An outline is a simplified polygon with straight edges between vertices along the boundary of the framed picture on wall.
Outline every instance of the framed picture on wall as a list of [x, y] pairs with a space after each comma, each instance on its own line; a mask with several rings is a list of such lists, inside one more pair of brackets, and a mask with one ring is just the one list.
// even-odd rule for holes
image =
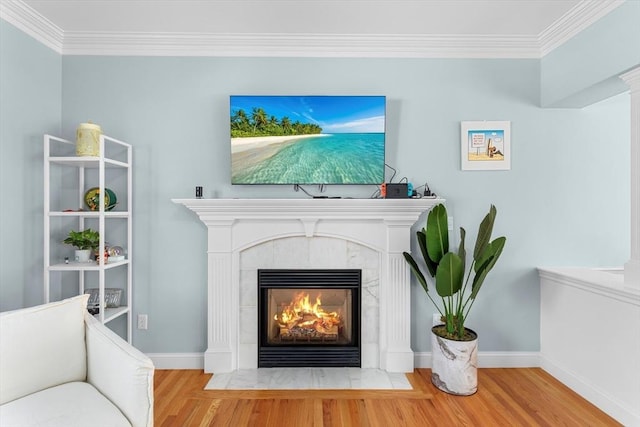
[[511, 148], [510, 121], [461, 121], [461, 170], [510, 170], [511, 166]]

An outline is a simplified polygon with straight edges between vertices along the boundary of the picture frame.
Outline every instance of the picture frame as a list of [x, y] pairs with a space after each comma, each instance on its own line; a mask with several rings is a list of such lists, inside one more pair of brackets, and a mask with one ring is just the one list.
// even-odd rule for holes
[[461, 121], [461, 170], [511, 170], [511, 121]]

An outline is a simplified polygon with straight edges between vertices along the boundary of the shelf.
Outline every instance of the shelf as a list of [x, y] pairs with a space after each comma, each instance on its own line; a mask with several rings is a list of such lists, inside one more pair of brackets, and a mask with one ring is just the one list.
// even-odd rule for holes
[[[98, 168], [100, 163], [100, 157], [78, 156], [74, 156], [60, 157], [52, 156], [47, 159], [52, 163], [69, 166], [91, 168]], [[129, 164], [125, 162], [104, 158], [105, 168], [128, 168]]]
[[[100, 134], [98, 156], [76, 156], [76, 142], [45, 134], [43, 151], [44, 165], [44, 295], [46, 303], [50, 301], [52, 291], [59, 295], [63, 283], [77, 284], [78, 292], [90, 285], [99, 288], [99, 301], [104, 299], [107, 283], [122, 290], [127, 306], [112, 308], [104, 308], [93, 317], [104, 324], [118, 318], [126, 319], [126, 340], [132, 342], [132, 264], [129, 257], [121, 261], [99, 264], [94, 260], [87, 262], [62, 262], [64, 255], [70, 255], [68, 259], [74, 259], [72, 253], [60, 250], [60, 236], [70, 228], [82, 230], [90, 226], [98, 231], [100, 238], [98, 247], [106, 248], [107, 236], [117, 236], [127, 251], [132, 251], [132, 183], [133, 169], [131, 144]], [[87, 182], [102, 191], [115, 184], [124, 197], [113, 211], [107, 211], [102, 207], [96, 211], [88, 210], [84, 204]]]
[[76, 262], [62, 263], [51, 265], [48, 268], [49, 271], [99, 271], [103, 268], [106, 270], [109, 269], [116, 268], [123, 265], [129, 264], [128, 258], [127, 260], [110, 263], [106, 264], [102, 267], [94, 261], [86, 262], [87, 263]]
[[[120, 306], [122, 307], [110, 308], [106, 308], [104, 314], [104, 323], [107, 323], [116, 318], [129, 312], [129, 306]], [[100, 313], [93, 315], [97, 320], [100, 320]]]
[[[71, 217], [78, 218], [76, 217], [91, 218], [100, 218], [100, 211], [68, 211], [70, 212], [62, 211], [51, 211], [47, 213], [51, 217]], [[129, 218], [129, 211], [109, 211], [104, 213], [104, 218]]]

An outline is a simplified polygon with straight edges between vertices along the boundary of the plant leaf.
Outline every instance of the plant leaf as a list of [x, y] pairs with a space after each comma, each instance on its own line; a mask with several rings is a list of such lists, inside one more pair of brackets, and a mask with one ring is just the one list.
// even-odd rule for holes
[[428, 270], [431, 277], [435, 277], [436, 272], [438, 264], [431, 260], [428, 255], [427, 251], [426, 234], [423, 228], [423, 230], [417, 232], [417, 238], [420, 249], [424, 260]]
[[439, 264], [442, 258], [449, 250], [447, 214], [446, 207], [442, 204], [438, 204], [428, 214], [426, 229], [426, 243], [428, 256], [435, 264]]
[[487, 275], [494, 266], [501, 254], [506, 242], [506, 237], [500, 237], [488, 244], [481, 257], [483, 261], [477, 269], [472, 286], [472, 291], [470, 297], [471, 299], [475, 299]]
[[436, 289], [439, 296], [443, 297], [452, 296], [460, 290], [462, 286], [464, 274], [463, 263], [459, 256], [455, 253], [449, 252], [443, 256], [438, 267], [436, 275]]
[[[486, 262], [489, 259], [495, 255], [495, 249], [491, 249], [491, 245], [488, 244], [483, 251], [476, 260], [476, 263], [474, 269], [477, 274]], [[495, 242], [499, 239], [495, 239], [494, 242]]]
[[494, 205], [491, 205], [489, 212], [484, 218], [479, 226], [478, 233], [474, 250], [474, 260], [478, 263], [479, 256], [483, 253], [490, 240], [497, 211]]
[[406, 252], [403, 252], [403, 256], [409, 265], [411, 270], [418, 280], [426, 292], [428, 293], [428, 288], [427, 284], [426, 279], [420, 269], [416, 262], [410, 254]]
[[466, 267], [465, 265], [466, 263], [466, 255], [465, 242], [466, 232], [464, 228], [460, 226], [460, 244], [458, 250], [458, 255], [461, 259], [462, 261], [462, 265], [463, 273]]

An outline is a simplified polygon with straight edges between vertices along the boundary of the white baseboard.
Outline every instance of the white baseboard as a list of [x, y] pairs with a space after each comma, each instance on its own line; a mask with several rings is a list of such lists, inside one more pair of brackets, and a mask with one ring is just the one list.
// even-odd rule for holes
[[[480, 368], [517, 368], [540, 367], [540, 356], [538, 352], [478, 352], [478, 364]], [[430, 368], [432, 364], [431, 357], [431, 352], [416, 352], [414, 355], [414, 366], [417, 368]]]
[[[536, 367], [540, 367], [539, 352], [479, 352], [478, 357], [479, 366], [482, 368], [513, 368]], [[157, 369], [204, 369], [204, 357], [203, 353], [151, 353], [147, 354], [152, 360]], [[431, 352], [416, 352], [414, 355], [414, 365], [418, 368], [431, 368]]]
[[153, 362], [156, 369], [204, 369], [204, 353], [147, 353], [147, 355]]
[[640, 426], [640, 412], [636, 409], [630, 408], [618, 401], [608, 393], [588, 380], [578, 375], [563, 367], [541, 354], [540, 359], [540, 367], [561, 382], [571, 389], [625, 426]]

